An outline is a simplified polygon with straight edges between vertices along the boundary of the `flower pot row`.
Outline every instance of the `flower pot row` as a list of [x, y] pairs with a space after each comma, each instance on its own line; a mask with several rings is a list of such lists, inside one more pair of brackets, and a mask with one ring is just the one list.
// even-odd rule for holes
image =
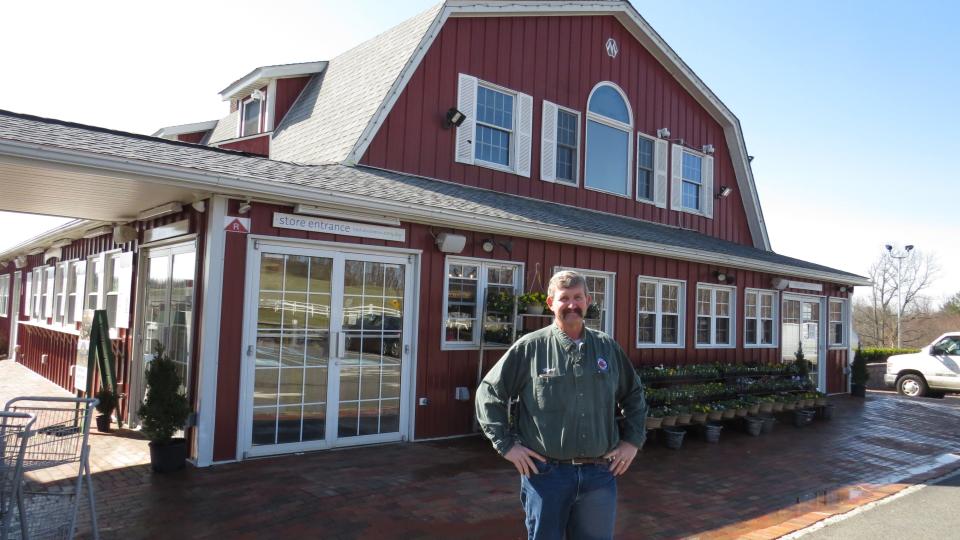
[[702, 424], [708, 421], [718, 421], [751, 415], [766, 414], [810, 408], [815, 406], [822, 407], [827, 405], [827, 399], [824, 394], [812, 392], [797, 394], [787, 394], [763, 396], [747, 396], [741, 399], [673, 406], [665, 405], [651, 408], [646, 421], [646, 429], [652, 429], [691, 424]]

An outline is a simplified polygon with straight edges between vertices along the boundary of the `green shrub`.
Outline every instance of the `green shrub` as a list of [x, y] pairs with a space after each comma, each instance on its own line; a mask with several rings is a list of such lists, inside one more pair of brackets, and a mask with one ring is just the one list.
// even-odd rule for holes
[[102, 387], [96, 394], [95, 396], [98, 401], [96, 408], [99, 413], [106, 416], [110, 416], [116, 408], [118, 404], [118, 397], [107, 387]]
[[147, 391], [146, 398], [138, 413], [142, 422], [142, 430], [151, 441], [160, 444], [168, 444], [176, 432], [183, 427], [191, 409], [187, 397], [180, 392], [181, 383], [176, 364], [165, 352], [162, 346], [158, 344], [153, 360], [147, 366], [145, 375]]
[[918, 352], [920, 349], [909, 349], [905, 348], [901, 349], [893, 348], [864, 348], [857, 354], [862, 354], [865, 363], [881, 363], [885, 362], [889, 356], [900, 354], [906, 354]]
[[866, 366], [867, 363], [865, 359], [866, 358], [865, 351], [859, 347], [855, 353], [851, 368], [851, 382], [855, 385], [865, 385], [869, 379], [869, 373]]

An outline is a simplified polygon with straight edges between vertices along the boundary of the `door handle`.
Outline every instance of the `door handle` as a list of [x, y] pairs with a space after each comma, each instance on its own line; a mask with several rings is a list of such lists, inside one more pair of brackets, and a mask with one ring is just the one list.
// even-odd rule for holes
[[253, 345], [248, 345], [246, 352], [246, 356], [248, 356], [249, 357], [254, 355], [254, 349]]

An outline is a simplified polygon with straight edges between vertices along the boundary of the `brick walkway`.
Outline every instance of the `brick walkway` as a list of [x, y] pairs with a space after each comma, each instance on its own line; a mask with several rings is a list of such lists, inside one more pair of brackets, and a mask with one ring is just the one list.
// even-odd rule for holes
[[[128, 431], [116, 436], [92, 436], [101, 533], [104, 538], [152, 538], [161, 534], [191, 538], [241, 538], [304, 537], [333, 539], [520, 538], [525, 536], [518, 501], [518, 478], [480, 437], [338, 450], [249, 461], [161, 476], [150, 474], [145, 442]], [[835, 419], [800, 428], [790, 426], [785, 415], [772, 433], [755, 439], [729, 425], [718, 445], [709, 445], [691, 433], [680, 451], [670, 451], [655, 441], [648, 444], [629, 473], [621, 479], [617, 527], [618, 538], [774, 538], [960, 467], [960, 404], [960, 400], [911, 400], [887, 394], [871, 394], [865, 401], [840, 396], [831, 400], [837, 407]], [[53, 388], [20, 366], [0, 361], [0, 398]]]

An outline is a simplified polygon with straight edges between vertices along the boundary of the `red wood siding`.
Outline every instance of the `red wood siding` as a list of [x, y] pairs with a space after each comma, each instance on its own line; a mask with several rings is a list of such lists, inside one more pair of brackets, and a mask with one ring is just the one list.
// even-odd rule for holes
[[312, 77], [306, 76], [282, 79], [276, 80], [276, 95], [274, 103], [275, 111], [274, 127], [278, 126], [292, 106], [295, 101]]
[[177, 140], [181, 142], [193, 143], [194, 144], [199, 144], [207, 134], [207, 131], [200, 132], [183, 134], [177, 136]]
[[265, 156], [269, 156], [270, 137], [268, 133], [263, 135], [238, 141], [231, 142], [217, 145], [221, 148], [245, 152]]
[[[489, 255], [481, 249], [482, 240], [492, 237], [490, 233], [456, 231], [467, 236], [467, 244], [460, 256], [525, 262], [524, 284], [532, 283], [538, 263], [544, 287], [555, 266], [571, 266], [615, 273], [614, 336], [636, 365], [679, 364], [710, 362], [780, 362], [780, 348], [750, 349], [743, 347], [744, 288], [770, 289], [773, 277], [790, 277], [588, 247], [579, 245], [497, 236], [498, 240], [512, 240], [512, 254], [499, 246]], [[439, 232], [426, 225], [403, 223], [408, 241], [402, 243], [275, 228], [271, 225], [273, 211], [290, 212], [290, 207], [254, 203], [250, 213], [252, 233], [277, 237], [341, 242], [355, 244], [400, 247], [421, 250], [418, 311], [415, 397], [428, 397], [431, 405], [416, 408], [416, 438], [426, 438], [470, 433], [473, 408], [472, 401], [454, 400], [455, 387], [464, 386], [473, 390], [477, 383], [478, 351], [441, 351], [441, 339], [444, 320], [442, 295], [446, 255], [436, 249], [433, 235]], [[228, 234], [225, 255], [224, 287], [219, 366], [214, 460], [234, 459], [237, 443], [237, 418], [242, 350], [243, 299], [247, 235]], [[639, 275], [686, 280], [686, 324], [684, 349], [638, 349], [635, 345], [637, 334], [636, 325], [637, 279]], [[694, 344], [695, 292], [697, 282], [716, 283], [713, 270], [720, 270], [734, 276], [737, 292], [736, 349], [695, 349]], [[484, 373], [500, 356], [503, 351], [487, 351], [484, 358]], [[824, 283], [824, 294], [839, 296], [833, 284]], [[236, 216], [237, 201], [230, 201], [229, 213]], [[840, 369], [835, 362], [830, 364], [830, 370]]]
[[[612, 16], [583, 17], [459, 18], [449, 19], [397, 101], [360, 162], [375, 167], [449, 180], [477, 187], [690, 228], [709, 235], [752, 246], [752, 240], [722, 128]], [[653, 136], [658, 128], [669, 127], [672, 138], [681, 138], [692, 148], [714, 144], [715, 193], [721, 185], [733, 188], [731, 196], [715, 201], [713, 220], [586, 189], [539, 181], [540, 127], [543, 99], [584, 113], [590, 91], [601, 81], [613, 81], [626, 92], [634, 115], [634, 130]], [[534, 117], [531, 178], [454, 162], [455, 130], [442, 128], [445, 111], [457, 104], [457, 73], [469, 74], [491, 83], [534, 96]], [[621, 46], [617, 58], [609, 58], [603, 45], [610, 36]], [[579, 177], [583, 176], [584, 152], [581, 144]], [[581, 118], [581, 143], [585, 132], [585, 113]]]

